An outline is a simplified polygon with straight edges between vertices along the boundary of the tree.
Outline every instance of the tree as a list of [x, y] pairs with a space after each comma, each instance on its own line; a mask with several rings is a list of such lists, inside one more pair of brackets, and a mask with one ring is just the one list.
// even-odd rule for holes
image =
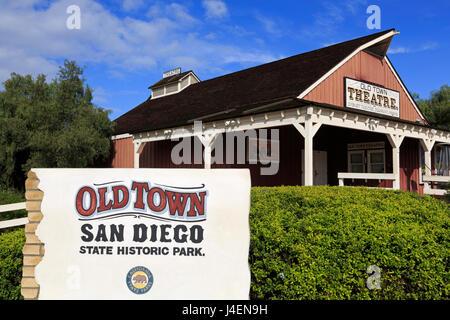
[[444, 85], [438, 90], [432, 91], [431, 94], [430, 99], [422, 99], [416, 94], [413, 95], [419, 107], [428, 121], [430, 125], [443, 129], [450, 130], [450, 88], [448, 85]]
[[4, 91], [0, 91], [0, 151], [0, 186], [8, 188], [12, 187], [23, 190], [26, 172], [31, 168], [64, 167], [89, 167], [98, 164], [105, 164], [109, 158], [110, 146], [110, 138], [113, 132], [113, 125], [108, 116], [111, 111], [95, 106], [92, 102], [92, 89], [85, 82], [83, 76], [83, 69], [73, 61], [65, 61], [59, 69], [56, 79], [48, 83], [45, 75], [39, 75], [35, 79], [30, 75], [24, 76], [12, 73], [10, 78], [4, 82]]

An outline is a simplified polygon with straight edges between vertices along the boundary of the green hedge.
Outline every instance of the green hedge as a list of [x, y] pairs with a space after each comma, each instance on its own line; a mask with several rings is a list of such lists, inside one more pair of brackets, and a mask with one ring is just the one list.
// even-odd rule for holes
[[16, 230], [6, 233], [0, 235], [0, 300], [15, 300], [22, 299], [20, 291], [20, 285], [21, 281], [23, 260], [22, 249], [25, 242], [24, 228], [16, 228]]
[[[251, 232], [250, 263], [252, 277], [251, 298], [272, 299], [449, 299], [449, 209], [445, 202], [430, 197], [399, 191], [376, 189], [325, 186], [321, 187], [280, 187], [270, 188], [258, 187], [252, 189], [250, 220]], [[371, 264], [381, 268], [381, 289], [367, 289], [366, 282], [368, 276], [367, 269]]]
[[[249, 261], [252, 275], [251, 298], [268, 299], [449, 299], [450, 220], [448, 207], [445, 202], [428, 197], [399, 191], [344, 187], [254, 187], [252, 191], [250, 218], [251, 240]], [[0, 235], [0, 299], [19, 299], [22, 262], [22, 247], [24, 243], [24, 234], [23, 228]], [[365, 286], [369, 275], [365, 272], [370, 265], [377, 265], [381, 270], [381, 289], [369, 289]]]
[[[22, 299], [20, 292], [20, 285], [22, 274], [22, 250], [25, 240], [24, 230], [23, 227], [10, 228], [0, 229], [0, 300], [13, 300]], [[11, 191], [2, 191], [0, 194], [0, 205], [21, 202], [25, 201], [24, 195]], [[16, 211], [4, 212], [0, 213], [0, 221], [14, 219], [27, 216], [27, 210], [16, 210]]]

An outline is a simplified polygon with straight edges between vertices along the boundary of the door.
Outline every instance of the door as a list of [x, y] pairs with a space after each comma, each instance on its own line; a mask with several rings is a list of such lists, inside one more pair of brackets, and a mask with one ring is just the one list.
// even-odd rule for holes
[[325, 151], [314, 151], [313, 157], [313, 168], [314, 172], [313, 177], [313, 184], [316, 185], [327, 185], [328, 181], [327, 162], [327, 152]]
[[[327, 152], [323, 151], [313, 150], [313, 185], [328, 185], [327, 157]], [[301, 159], [302, 163], [301, 180], [303, 186], [304, 184], [304, 150], [301, 150]]]

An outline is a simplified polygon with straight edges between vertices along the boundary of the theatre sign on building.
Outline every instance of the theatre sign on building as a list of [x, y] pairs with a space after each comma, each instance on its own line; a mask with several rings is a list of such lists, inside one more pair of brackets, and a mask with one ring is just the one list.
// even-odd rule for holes
[[[163, 79], [148, 88], [153, 92], [147, 100], [115, 120], [114, 151], [111, 167], [160, 168], [250, 168], [252, 185], [266, 186], [283, 185], [360, 185], [398, 189], [419, 193], [442, 194], [443, 190], [434, 189], [433, 183], [447, 181], [448, 176], [450, 132], [434, 128], [429, 125], [386, 54], [391, 41], [398, 32], [391, 29], [204, 81], [200, 80], [193, 71], [182, 72], [176, 69], [164, 74]], [[180, 141], [192, 136], [192, 161], [174, 161], [172, 154], [180, 145]], [[231, 142], [224, 137], [232, 133], [244, 135], [245, 159], [237, 159], [239, 145], [225, 147]], [[262, 152], [251, 153], [252, 145], [265, 150], [268, 158], [258, 159]], [[195, 143], [200, 144], [200, 160], [195, 153]], [[263, 170], [276, 163], [276, 169], [268, 173]], [[218, 157], [219, 146], [226, 154]]]

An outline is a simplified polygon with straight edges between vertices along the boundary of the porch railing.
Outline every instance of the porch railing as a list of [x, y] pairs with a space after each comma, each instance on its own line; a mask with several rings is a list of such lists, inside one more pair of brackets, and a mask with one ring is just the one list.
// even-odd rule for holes
[[338, 175], [339, 182], [339, 186], [344, 186], [344, 179], [362, 179], [366, 181], [367, 183], [367, 180], [377, 180], [381, 182], [381, 180], [390, 180], [394, 181], [396, 176], [392, 173], [365, 173], [343, 172], [339, 172]]
[[450, 183], [450, 176], [425, 175], [421, 178], [425, 184], [424, 191], [425, 194], [442, 196], [447, 194], [448, 190], [439, 188], [433, 189], [432, 186], [434, 184]]
[[[0, 221], [0, 229], [19, 226], [24, 225], [28, 223], [28, 219], [26, 216], [25, 218], [21, 218], [2, 221]], [[26, 203], [24, 202], [20, 202], [22, 203], [17, 203], [4, 205], [0, 205], [0, 214], [3, 212], [15, 211], [16, 210], [26, 209]]]

